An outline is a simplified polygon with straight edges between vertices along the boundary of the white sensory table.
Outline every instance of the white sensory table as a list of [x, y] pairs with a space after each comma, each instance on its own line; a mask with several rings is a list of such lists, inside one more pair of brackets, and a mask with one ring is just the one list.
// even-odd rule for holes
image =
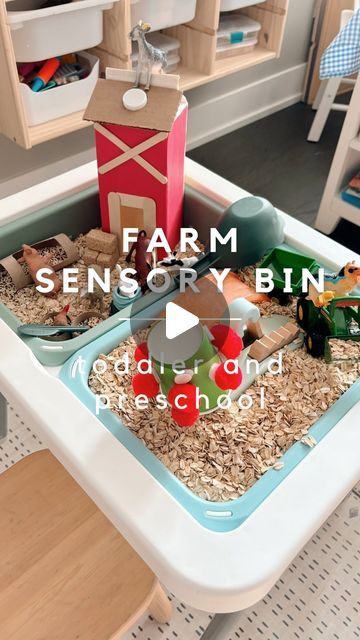
[[[265, 596], [296, 555], [360, 478], [359, 442], [360, 438], [360, 400], [348, 413], [252, 514], [238, 529], [225, 533], [213, 532], [202, 527], [149, 473], [56, 376], [57, 370], [43, 367], [16, 334], [0, 320], [0, 392], [14, 405], [60, 461], [148, 564], [163, 583], [183, 601], [197, 608], [211, 612], [226, 613], [239, 611], [253, 605]], [[92, 162], [6, 199], [0, 202], [0, 225], [94, 184], [97, 178], [96, 163]], [[335, 270], [359, 256], [285, 214], [279, 211], [285, 222], [286, 239], [296, 248], [309, 253]], [[187, 159], [186, 164], [186, 181], [225, 207], [248, 194], [243, 190]], [[217, 638], [219, 630], [229, 624], [229, 618], [217, 617], [204, 637]]]

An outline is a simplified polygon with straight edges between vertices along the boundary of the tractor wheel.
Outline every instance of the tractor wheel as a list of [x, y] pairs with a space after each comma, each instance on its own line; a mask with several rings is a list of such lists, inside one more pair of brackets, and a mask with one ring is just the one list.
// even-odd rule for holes
[[318, 358], [323, 356], [325, 351], [325, 343], [326, 337], [321, 333], [314, 331], [306, 334], [306, 348], [308, 353], [313, 357]]
[[308, 325], [309, 321], [309, 301], [304, 298], [300, 298], [298, 301], [297, 306], [297, 322], [301, 328], [306, 329]]

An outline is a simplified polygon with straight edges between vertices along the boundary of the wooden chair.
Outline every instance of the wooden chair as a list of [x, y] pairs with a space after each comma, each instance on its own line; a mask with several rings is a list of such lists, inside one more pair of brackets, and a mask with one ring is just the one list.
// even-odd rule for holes
[[[352, 78], [342, 77], [333, 77], [322, 81], [313, 105], [313, 109], [317, 112], [313, 121], [307, 140], [310, 142], [318, 142], [320, 139], [331, 111], [332, 110], [347, 112], [349, 108], [349, 105], [336, 102], [336, 97], [342, 84], [346, 84], [354, 86], [356, 81]], [[360, 0], [354, 0], [354, 10], [344, 10], [341, 12], [340, 31], [346, 26], [356, 11], [360, 10]]]
[[40, 451], [22, 460], [0, 476], [0, 637], [7, 640], [118, 640], [136, 621], [147, 609], [162, 624], [171, 618], [171, 605], [153, 573], [53, 456], [49, 451]]

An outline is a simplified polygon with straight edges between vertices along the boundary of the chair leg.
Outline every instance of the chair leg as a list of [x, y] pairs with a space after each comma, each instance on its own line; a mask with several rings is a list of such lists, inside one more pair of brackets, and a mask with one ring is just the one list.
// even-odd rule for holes
[[326, 88], [322, 96], [311, 128], [307, 140], [313, 142], [317, 142], [319, 141], [333, 105], [341, 82], [341, 78], [332, 78], [327, 81]]
[[319, 89], [317, 93], [314, 101], [312, 105], [312, 109], [316, 111], [317, 111], [319, 107], [324, 94], [326, 90], [327, 82], [327, 80], [322, 80]]
[[170, 622], [172, 615], [172, 606], [166, 594], [159, 583], [155, 590], [154, 595], [149, 607], [149, 611], [152, 616], [161, 624], [165, 623]]

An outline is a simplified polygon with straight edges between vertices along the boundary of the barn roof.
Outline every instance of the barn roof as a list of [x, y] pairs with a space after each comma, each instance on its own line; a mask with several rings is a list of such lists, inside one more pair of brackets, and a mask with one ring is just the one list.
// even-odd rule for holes
[[138, 111], [129, 111], [123, 106], [122, 97], [125, 91], [134, 87], [131, 83], [117, 80], [99, 79], [92, 95], [84, 116], [85, 120], [101, 123], [143, 128], [169, 132], [172, 128], [182, 97], [182, 92], [174, 89], [152, 86], [147, 94], [148, 98], [147, 106]]

